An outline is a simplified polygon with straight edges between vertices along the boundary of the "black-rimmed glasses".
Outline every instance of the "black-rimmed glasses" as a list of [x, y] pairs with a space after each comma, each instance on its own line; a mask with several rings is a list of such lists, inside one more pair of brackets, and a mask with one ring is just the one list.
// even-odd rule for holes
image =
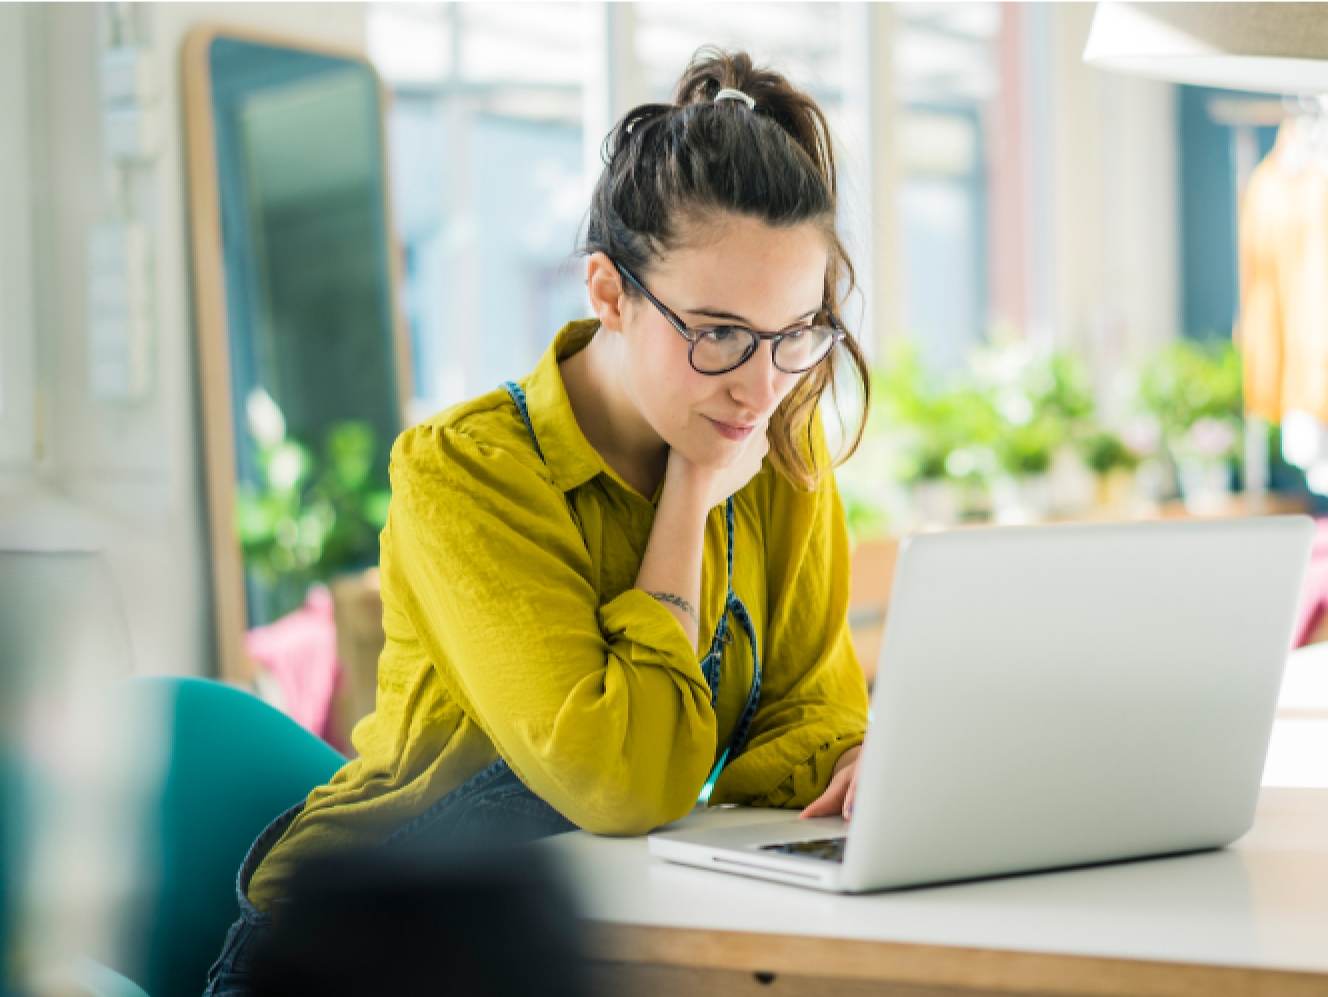
[[847, 336], [847, 332], [829, 307], [825, 305], [815, 318], [828, 320], [829, 324], [814, 324], [778, 333], [760, 333], [742, 326], [726, 325], [690, 328], [673, 312], [656, 298], [628, 269], [614, 262], [620, 273], [646, 297], [690, 344], [689, 361], [697, 372], [709, 375], [720, 375], [736, 369], [752, 357], [763, 339], [772, 341], [772, 359], [776, 368], [787, 374], [801, 374], [815, 367], [827, 357], [838, 343]]

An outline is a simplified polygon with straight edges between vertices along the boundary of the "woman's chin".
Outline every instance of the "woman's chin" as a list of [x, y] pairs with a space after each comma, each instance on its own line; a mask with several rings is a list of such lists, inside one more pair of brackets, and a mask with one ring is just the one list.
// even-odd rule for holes
[[699, 467], [714, 471], [724, 470], [732, 465], [740, 458], [742, 451], [741, 446], [721, 439], [716, 443], [705, 446], [699, 446], [694, 444], [675, 448], [690, 462]]

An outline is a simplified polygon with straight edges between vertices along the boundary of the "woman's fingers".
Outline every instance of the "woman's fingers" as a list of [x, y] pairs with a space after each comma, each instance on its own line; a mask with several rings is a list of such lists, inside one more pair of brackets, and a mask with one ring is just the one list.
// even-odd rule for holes
[[851, 819], [858, 781], [858, 777], [859, 765], [855, 762], [851, 767], [852, 774], [845, 798], [843, 809], [843, 816], [846, 820]]
[[840, 815], [845, 805], [845, 797], [851, 783], [852, 772], [857, 766], [851, 766], [836, 773], [822, 795], [799, 814], [800, 818], [826, 817]]

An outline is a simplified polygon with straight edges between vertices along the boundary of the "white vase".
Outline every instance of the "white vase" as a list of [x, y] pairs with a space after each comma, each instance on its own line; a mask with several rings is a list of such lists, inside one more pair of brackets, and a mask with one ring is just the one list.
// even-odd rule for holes
[[992, 494], [996, 523], [1003, 525], [1024, 525], [1039, 522], [1050, 518], [1052, 490], [1048, 474], [1031, 474], [1002, 479], [993, 485]]
[[1180, 488], [1186, 509], [1193, 515], [1200, 516], [1218, 514], [1229, 505], [1232, 493], [1231, 468], [1225, 460], [1187, 458], [1179, 461], [1178, 472]]

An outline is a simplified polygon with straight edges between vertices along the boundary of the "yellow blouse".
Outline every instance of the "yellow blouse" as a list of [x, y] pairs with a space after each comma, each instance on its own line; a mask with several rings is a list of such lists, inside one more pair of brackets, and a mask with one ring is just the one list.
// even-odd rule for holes
[[[317, 851], [377, 843], [501, 756], [525, 785], [578, 826], [599, 834], [638, 835], [688, 813], [738, 721], [752, 680], [752, 651], [739, 627], [723, 655], [716, 707], [700, 668], [727, 596], [724, 506], [711, 510], [705, 539], [699, 654], [669, 610], [634, 586], [656, 508], [605, 464], [576, 424], [557, 363], [587, 345], [599, 323], [585, 320], [564, 327], [523, 386], [542, 461], [508, 393], [500, 389], [446, 411], [399, 436], [391, 456], [391, 514], [381, 537], [381, 579], [386, 646], [380, 658], [376, 710], [353, 729], [356, 757], [308, 797], [305, 809], [257, 870], [248, 894], [261, 909], [277, 897], [294, 861]], [[734, 590], [748, 607], [758, 639], [764, 684], [745, 750], [724, 767], [709, 802], [801, 808], [823, 792], [841, 752], [863, 740], [868, 696], [847, 626], [849, 553], [843, 509], [831, 474], [813, 492], [798, 491], [768, 464], [735, 497]]]

